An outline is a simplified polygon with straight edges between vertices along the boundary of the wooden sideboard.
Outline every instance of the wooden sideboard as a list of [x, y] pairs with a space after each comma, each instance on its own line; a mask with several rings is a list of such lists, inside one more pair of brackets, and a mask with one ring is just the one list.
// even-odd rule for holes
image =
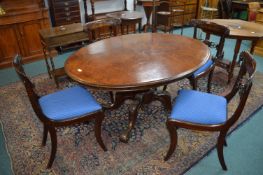
[[43, 28], [49, 27], [48, 10], [44, 6], [43, 1], [39, 0], [23, 0], [25, 1], [17, 0], [0, 0], [0, 6], [4, 9], [6, 13], [0, 16], [0, 68], [11, 67], [13, 58], [16, 54], [20, 54], [26, 62], [35, 60], [43, 57], [43, 53], [38, 31]]
[[52, 24], [52, 26], [59, 26], [68, 24], [77, 23], [81, 22], [80, 12], [79, 1], [77, 0], [48, 0], [50, 13]]

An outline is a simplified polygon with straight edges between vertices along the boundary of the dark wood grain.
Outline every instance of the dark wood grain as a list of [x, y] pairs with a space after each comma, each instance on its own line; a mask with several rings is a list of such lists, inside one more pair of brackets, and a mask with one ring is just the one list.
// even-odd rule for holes
[[82, 48], [71, 56], [68, 59], [65, 64], [65, 71], [71, 78], [92, 88], [96, 89], [113, 90], [120, 90], [124, 91], [131, 90], [138, 90], [147, 89], [170, 83], [190, 75], [192, 73], [205, 63], [210, 58], [210, 52], [207, 46], [201, 42], [193, 39], [181, 36], [164, 34], [156, 34], [149, 33], [145, 34], [134, 34], [115, 37], [97, 42]]

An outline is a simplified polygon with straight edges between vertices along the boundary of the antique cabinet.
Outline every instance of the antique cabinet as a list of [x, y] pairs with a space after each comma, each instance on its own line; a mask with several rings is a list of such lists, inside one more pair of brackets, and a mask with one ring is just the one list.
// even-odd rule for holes
[[32, 61], [43, 57], [42, 48], [38, 32], [40, 29], [49, 27], [48, 11], [44, 6], [43, 2], [39, 0], [26, 0], [22, 1], [18, 0], [1, 0], [0, 4], [6, 13], [0, 16], [0, 68], [11, 66], [12, 60], [15, 55], [18, 54], [22, 55], [25, 61]]
[[79, 1], [77, 0], [48, 0], [49, 7], [52, 24], [52, 26], [59, 26], [68, 24], [77, 23], [81, 22], [80, 11], [79, 5]]

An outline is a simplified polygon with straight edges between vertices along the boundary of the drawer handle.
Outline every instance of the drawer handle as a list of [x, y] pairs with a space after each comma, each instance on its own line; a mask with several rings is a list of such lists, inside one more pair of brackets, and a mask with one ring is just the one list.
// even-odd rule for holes
[[67, 6], [70, 4], [68, 2], [64, 2], [64, 5]]
[[68, 21], [70, 21], [72, 19], [69, 17], [65, 19]]
[[65, 7], [64, 10], [67, 11], [69, 10], [69, 7]]
[[70, 16], [70, 12], [66, 12], [65, 14], [66, 16]]

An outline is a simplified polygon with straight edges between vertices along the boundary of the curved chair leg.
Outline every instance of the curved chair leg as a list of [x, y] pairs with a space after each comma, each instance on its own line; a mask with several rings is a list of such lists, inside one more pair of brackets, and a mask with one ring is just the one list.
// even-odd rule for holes
[[47, 167], [48, 169], [52, 167], [53, 161], [54, 161], [57, 149], [57, 138], [56, 131], [54, 127], [49, 127], [48, 129], [50, 134], [52, 146], [51, 149], [51, 153], [49, 161]]
[[170, 123], [172, 122], [167, 121], [166, 124], [168, 130], [170, 135], [170, 146], [168, 151], [164, 159], [166, 161], [168, 160], [173, 153], [176, 147], [177, 143], [177, 128]]
[[45, 146], [46, 144], [47, 137], [48, 131], [48, 127], [45, 125], [44, 124], [43, 131], [43, 135], [42, 142], [42, 146]]
[[227, 170], [227, 169], [224, 158], [223, 152], [223, 148], [224, 146], [226, 133], [221, 131], [219, 137], [218, 136], [217, 151], [219, 160], [223, 170]]
[[193, 90], [197, 90], [197, 80], [195, 78], [191, 77], [189, 79], [190, 83], [192, 86]]
[[207, 91], [209, 94], [211, 91], [211, 83], [213, 75], [214, 69], [210, 71], [208, 78]]
[[167, 85], [164, 85], [163, 87], [163, 91], [166, 91], [167, 87]]
[[96, 139], [99, 144], [104, 151], [107, 151], [107, 149], [105, 145], [102, 140], [101, 135], [101, 125], [104, 118], [104, 115], [101, 111], [100, 115], [99, 113], [95, 120], [95, 127], [94, 125], [95, 135]]
[[227, 147], [227, 142], [225, 137], [224, 144], [224, 146]]

